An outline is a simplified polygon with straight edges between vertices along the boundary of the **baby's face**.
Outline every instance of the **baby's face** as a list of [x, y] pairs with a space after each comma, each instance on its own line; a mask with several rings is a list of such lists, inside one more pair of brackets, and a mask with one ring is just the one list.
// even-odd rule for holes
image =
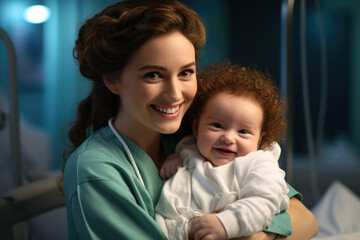
[[261, 138], [261, 129], [263, 118], [263, 112], [261, 106], [257, 103], [249, 98], [227, 94], [228, 93], [219, 93], [209, 99], [205, 106], [204, 110], [199, 119], [198, 128], [194, 132], [199, 150], [202, 155], [215, 166], [220, 166], [232, 161], [237, 157], [246, 155], [251, 152], [258, 150], [259, 145]]

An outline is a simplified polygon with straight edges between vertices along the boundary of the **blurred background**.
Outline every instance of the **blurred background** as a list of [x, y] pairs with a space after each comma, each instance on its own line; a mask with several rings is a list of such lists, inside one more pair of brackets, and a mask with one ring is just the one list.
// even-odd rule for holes
[[[199, 13], [205, 24], [207, 31], [207, 44], [201, 51], [200, 66], [227, 61], [246, 66], [255, 65], [269, 72], [277, 82], [279, 87], [289, 100], [290, 134], [287, 138], [290, 148], [283, 143], [283, 153], [280, 162], [281, 167], [288, 172], [287, 181], [304, 195], [304, 204], [309, 208], [313, 207], [332, 182], [338, 180], [360, 196], [360, 20], [360, 0], [337, 0], [307, 1], [305, 6], [296, 0], [293, 7], [290, 29], [286, 1], [278, 0], [181, 0]], [[90, 83], [80, 75], [72, 54], [77, 32], [86, 19], [116, 1], [106, 0], [0, 0], [0, 28], [6, 31], [14, 45], [16, 54], [20, 127], [22, 175], [26, 176], [29, 172], [59, 173], [63, 163], [63, 154], [67, 149], [66, 127], [75, 117], [77, 104], [89, 93]], [[4, 194], [15, 186], [15, 166], [11, 159], [9, 120], [10, 107], [9, 78], [7, 48], [0, 38], [0, 195]], [[49, 11], [43, 22], [38, 22], [25, 14], [27, 8], [34, 5], [45, 5]], [[40, 12], [35, 12], [36, 17], [42, 16]]]

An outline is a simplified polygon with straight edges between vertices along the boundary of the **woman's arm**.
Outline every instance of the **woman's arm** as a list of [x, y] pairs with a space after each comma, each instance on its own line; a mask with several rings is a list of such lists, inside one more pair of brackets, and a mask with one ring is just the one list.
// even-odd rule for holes
[[290, 205], [287, 211], [291, 218], [292, 227], [293, 231], [291, 236], [279, 236], [276, 238], [277, 234], [269, 232], [260, 232], [247, 237], [237, 238], [239, 240], [274, 240], [275, 238], [278, 240], [303, 240], [310, 239], [317, 235], [319, 230], [318, 224], [314, 216], [310, 210], [304, 206], [300, 200], [293, 196], [290, 200]]
[[287, 211], [291, 217], [293, 232], [291, 236], [285, 237], [280, 237], [276, 239], [288, 239], [297, 240], [297, 239], [301, 240], [310, 239], [317, 235], [319, 231], [319, 227], [317, 222], [314, 216], [310, 210], [304, 206], [302, 202], [295, 197], [290, 198], [290, 205]]

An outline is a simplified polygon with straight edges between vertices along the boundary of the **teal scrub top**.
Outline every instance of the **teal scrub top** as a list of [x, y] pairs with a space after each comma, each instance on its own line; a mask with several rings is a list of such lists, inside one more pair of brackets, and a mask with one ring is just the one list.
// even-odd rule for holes
[[144, 182], [145, 189], [137, 177], [123, 146], [109, 128], [103, 128], [93, 134], [74, 152], [69, 156], [64, 172], [64, 187], [66, 203], [69, 239], [167, 239], [164, 235], [154, 219], [156, 205], [164, 182], [160, 177], [158, 170], [149, 156], [126, 137], [122, 136], [132, 154]]
[[[69, 157], [64, 171], [64, 188], [67, 213], [68, 235], [69, 239], [160, 239], [166, 238], [154, 219], [156, 206], [164, 181], [160, 178], [158, 169], [148, 155], [128, 138], [122, 136], [129, 148], [136, 163], [145, 185], [144, 187], [136, 175], [129, 159], [122, 145], [109, 128], [103, 128], [95, 132], [76, 149]], [[290, 235], [292, 231], [290, 217], [285, 211], [274, 217], [267, 231], [283, 235]], [[170, 144], [169, 141], [163, 141], [164, 151], [170, 153], [173, 149], [174, 144]], [[290, 186], [289, 197], [297, 196], [301, 200], [301, 195]]]

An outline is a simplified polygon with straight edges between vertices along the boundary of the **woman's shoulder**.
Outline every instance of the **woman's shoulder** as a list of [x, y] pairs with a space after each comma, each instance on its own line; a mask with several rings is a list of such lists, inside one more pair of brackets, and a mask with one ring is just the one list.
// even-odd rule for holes
[[[93, 161], [104, 160], [104, 156], [111, 154], [114, 147], [114, 142], [113, 138], [110, 133], [109, 129], [103, 128], [95, 132], [90, 135], [69, 157], [73, 162], [75, 158], [78, 161], [85, 160], [86, 158], [87, 163]], [[102, 158], [98, 157], [102, 156]]]
[[124, 150], [120, 147], [116, 138], [108, 128], [103, 128], [90, 135], [69, 157], [65, 169], [65, 171], [71, 172], [77, 176], [78, 181], [97, 180], [105, 180], [108, 178], [112, 179], [115, 173], [123, 172], [122, 169], [129, 169], [129, 162], [125, 159]]

